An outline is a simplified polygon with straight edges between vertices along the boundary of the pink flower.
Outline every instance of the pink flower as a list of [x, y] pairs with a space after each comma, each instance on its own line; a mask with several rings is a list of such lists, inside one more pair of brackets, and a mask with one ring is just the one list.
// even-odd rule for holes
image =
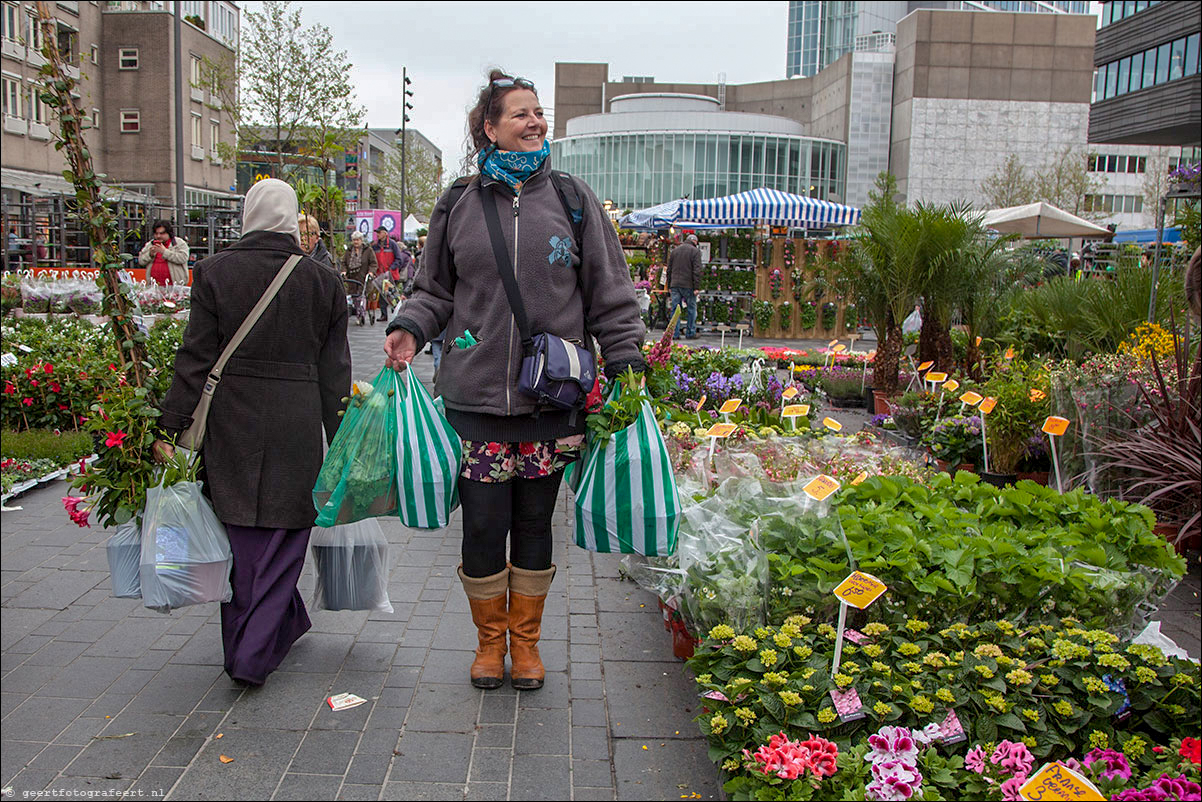
[[970, 770], [978, 774], [983, 774], [986, 768], [986, 755], [980, 744], [971, 748], [965, 757], [965, 767]]
[[122, 446], [122, 442], [127, 435], [128, 434], [119, 430], [116, 432], [107, 432], [106, 446], [110, 448]]
[[87, 500], [83, 497], [75, 497], [70, 496], [62, 498], [64, 507], [72, 521], [78, 526], [91, 528], [88, 520], [90, 513], [90, 508], [86, 508], [80, 509], [81, 505]]
[[1002, 799], [1008, 802], [1020, 802], [1024, 799], [1019, 793], [1019, 789], [1027, 780], [1027, 776], [1023, 774], [1011, 778], [1002, 783], [1001, 787]]
[[1034, 759], [1025, 745], [1021, 743], [1017, 743], [1004, 740], [998, 746], [991, 757], [991, 762], [1014, 775], [1028, 775], [1032, 767]]
[[910, 799], [917, 791], [922, 781], [922, 776], [913, 762], [896, 760], [886, 760], [872, 765], [871, 770], [873, 781], [866, 786], [866, 798], [886, 802], [898, 802]]
[[809, 761], [811, 772], [821, 777], [828, 777], [834, 775], [837, 770], [837, 763], [838, 749], [835, 744], [811, 733], [809, 739], [800, 743], [800, 747], [809, 751]]
[[1183, 775], [1171, 779], [1167, 774], [1162, 774], [1148, 790], [1158, 790], [1164, 793], [1169, 799], [1184, 800], [1197, 800], [1202, 799], [1202, 787], [1197, 783], [1190, 781]]
[[918, 750], [911, 732], [908, 728], [902, 727], [887, 726], [882, 728], [868, 739], [870, 750], [865, 759], [875, 764], [886, 761], [897, 760], [902, 760], [912, 763], [916, 761], [918, 754]]
[[1095, 748], [1088, 753], [1083, 762], [1084, 766], [1089, 767], [1095, 762], [1102, 761], [1106, 764], [1101, 776], [1106, 779], [1120, 778], [1127, 781], [1131, 778], [1132, 772], [1125, 755], [1112, 749], [1101, 749]]

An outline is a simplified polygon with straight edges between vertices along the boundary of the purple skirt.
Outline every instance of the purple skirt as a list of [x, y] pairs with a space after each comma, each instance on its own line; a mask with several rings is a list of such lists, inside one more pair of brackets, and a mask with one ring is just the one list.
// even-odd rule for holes
[[234, 679], [256, 685], [263, 684], [267, 676], [280, 665], [294, 642], [310, 629], [311, 623], [297, 585], [303, 567], [310, 529], [273, 529], [239, 526], [226, 524], [233, 557], [231, 580], [233, 601], [221, 605], [222, 631], [226, 672]]

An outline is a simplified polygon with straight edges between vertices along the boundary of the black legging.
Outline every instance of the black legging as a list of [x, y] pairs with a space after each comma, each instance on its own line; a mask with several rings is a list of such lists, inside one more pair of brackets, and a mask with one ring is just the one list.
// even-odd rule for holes
[[469, 577], [480, 578], [496, 574], [506, 567], [506, 536], [509, 535], [510, 562], [517, 567], [529, 570], [544, 570], [551, 567], [552, 553], [552, 517], [562, 477], [561, 470], [550, 476], [533, 479], [515, 479], [501, 483], [488, 483], [460, 478], [457, 483], [463, 514], [463, 534], [462, 549], [463, 571]]

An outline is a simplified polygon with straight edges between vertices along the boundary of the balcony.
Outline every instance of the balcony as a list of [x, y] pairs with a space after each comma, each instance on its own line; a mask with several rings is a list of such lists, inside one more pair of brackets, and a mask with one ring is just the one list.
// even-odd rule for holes
[[0, 45], [0, 51], [5, 56], [16, 59], [21, 60], [25, 59], [25, 46], [19, 42], [5, 38]]
[[82, 75], [79, 67], [69, 63], [65, 63], [64, 66], [64, 73], [73, 80], [78, 81]]
[[203, 103], [205, 94], [203, 88], [192, 86], [190, 92], [190, 96], [192, 101]]
[[223, 162], [219, 155], [217, 151], [211, 151], [209, 155], [209, 159], [211, 163], [217, 166], [221, 166]]
[[28, 131], [28, 123], [26, 120], [9, 116], [5, 116], [3, 126], [4, 132], [14, 134], [25, 135]]
[[203, 146], [192, 145], [191, 150], [191, 159], [198, 161], [203, 161], [205, 157], [205, 151]]
[[31, 47], [27, 47], [25, 59], [28, 64], [36, 68], [39, 68], [47, 63], [45, 58], [38, 51]]
[[28, 134], [29, 138], [34, 140], [47, 141], [51, 138], [51, 131], [49, 127], [41, 122], [29, 122]]

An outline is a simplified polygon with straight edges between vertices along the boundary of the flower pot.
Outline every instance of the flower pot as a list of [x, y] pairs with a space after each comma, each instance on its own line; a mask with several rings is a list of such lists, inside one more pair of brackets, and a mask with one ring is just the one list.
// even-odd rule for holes
[[320, 596], [317, 608], [331, 610], [376, 610], [380, 602], [379, 595], [381, 587], [387, 587], [387, 577], [380, 578], [378, 568], [387, 565], [386, 546], [366, 544], [350, 546], [312, 546], [318, 579], [317, 592]]
[[1044, 471], [1028, 472], [1018, 472], [1017, 477], [1018, 481], [1029, 480], [1043, 486], [1047, 486], [1049, 479], [1049, 472], [1045, 470]]
[[687, 660], [693, 656], [697, 642], [684, 626], [682, 622], [674, 622], [672, 630], [673, 646], [673, 653], [678, 659]]
[[1008, 474], [988, 472], [982, 471], [980, 475], [982, 481], [999, 488], [1014, 484], [1018, 478], [1018, 474], [1008, 473]]
[[851, 396], [847, 397], [833, 397], [828, 400], [833, 407], [842, 408], [863, 408], [865, 405], [865, 401], [862, 397], [856, 396]]
[[873, 389], [872, 393], [874, 414], [891, 414], [891, 407], [888, 395], [882, 391]]
[[110, 568], [112, 593], [116, 598], [141, 598], [140, 564], [141, 554], [140, 530], [136, 523], [132, 522], [119, 526], [116, 533], [110, 537], [106, 545], [106, 552]]
[[140, 569], [140, 581], [144, 606], [151, 609], [169, 610], [191, 605], [202, 604], [217, 601], [228, 601], [229, 581], [232, 559], [212, 562], [188, 562], [141, 564]]
[[971, 472], [975, 472], [975, 464], [969, 463], [961, 463], [952, 468], [949, 462], [936, 458], [935, 461], [938, 466], [940, 471], [946, 472], [953, 475], [960, 470]]
[[1152, 530], [1174, 546], [1180, 556], [1184, 556], [1191, 550], [1195, 551], [1202, 547], [1202, 537], [1196, 534], [1185, 538], [1180, 537], [1180, 526], [1172, 524], [1163, 524], [1157, 523]]

